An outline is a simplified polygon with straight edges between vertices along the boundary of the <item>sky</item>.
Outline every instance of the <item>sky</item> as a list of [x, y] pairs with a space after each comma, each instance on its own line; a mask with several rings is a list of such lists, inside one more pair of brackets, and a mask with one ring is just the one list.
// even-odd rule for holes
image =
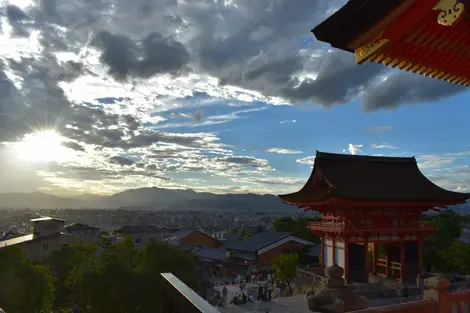
[[337, 153], [395, 156], [415, 156], [423, 173], [435, 183], [450, 190], [470, 192], [470, 124], [468, 120], [470, 95], [464, 87], [372, 64], [356, 65], [352, 54], [336, 50], [316, 40], [310, 30], [343, 5], [347, 0], [164, 0], [74, 0], [66, 1], [44, 0], [0, 0], [0, 192], [47, 192], [62, 195], [85, 193], [107, 194], [138, 187], [184, 188], [220, 193], [288, 193], [300, 189], [310, 175], [316, 150]]

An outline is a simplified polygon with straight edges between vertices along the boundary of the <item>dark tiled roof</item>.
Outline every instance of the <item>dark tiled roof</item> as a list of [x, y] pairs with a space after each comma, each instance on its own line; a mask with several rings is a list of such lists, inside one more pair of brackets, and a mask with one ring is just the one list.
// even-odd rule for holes
[[195, 231], [196, 231], [195, 229], [191, 228], [183, 228], [169, 235], [168, 240], [168, 241], [172, 241], [177, 242], [183, 239]]
[[74, 223], [65, 227], [66, 230], [71, 231], [91, 230], [99, 230], [99, 228], [93, 226], [87, 225], [80, 223]]
[[470, 194], [448, 191], [436, 185], [427, 179], [420, 171], [414, 157], [395, 157], [363, 156], [325, 153], [317, 151], [312, 173], [308, 181], [300, 191], [290, 194], [279, 196], [283, 201], [294, 204], [306, 204], [334, 197], [351, 200], [380, 201], [433, 202], [451, 204], [464, 203]]
[[159, 228], [153, 225], [131, 225], [129, 226], [124, 226], [117, 230], [115, 231], [118, 233], [124, 234], [143, 233], [159, 233], [163, 231]]
[[203, 259], [216, 260], [226, 260], [227, 253], [227, 249], [215, 248], [202, 247], [193, 252], [193, 253], [195, 257]]
[[255, 252], [278, 241], [283, 239], [291, 235], [290, 233], [280, 232], [263, 232], [254, 235], [246, 239], [235, 242], [230, 244], [224, 245], [225, 248], [229, 250], [237, 250], [242, 251]]
[[403, 3], [406, 0], [349, 0], [345, 5], [312, 30], [313, 33], [318, 40], [325, 42], [330, 43], [332, 47], [341, 49], [347, 51], [353, 52], [347, 45], [373, 27], [390, 12], [395, 8]]

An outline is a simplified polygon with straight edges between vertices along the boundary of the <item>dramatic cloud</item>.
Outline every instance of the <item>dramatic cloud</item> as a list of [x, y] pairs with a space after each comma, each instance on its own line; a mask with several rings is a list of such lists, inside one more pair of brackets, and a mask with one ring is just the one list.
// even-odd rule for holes
[[[24, 166], [23, 177], [29, 177], [31, 181], [25, 189], [33, 189], [37, 186], [108, 192], [134, 187], [155, 185], [175, 187], [213, 187], [217, 190], [246, 190], [248, 185], [254, 191], [269, 190], [267, 181], [276, 182], [275, 170], [269, 161], [255, 156], [257, 151], [242, 149], [226, 144], [229, 125], [243, 122], [248, 117], [258, 117], [274, 105], [309, 103], [327, 108], [361, 98], [365, 112], [393, 108], [404, 103], [430, 102], [462, 92], [463, 88], [434, 80], [391, 70], [375, 64], [356, 65], [352, 54], [336, 50], [314, 40], [309, 30], [344, 4], [346, 0], [293, 1], [281, 0], [227, 0], [205, 1], [155, 0], [136, 3], [122, 0], [91, 0], [85, 1], [3, 1], [0, 5], [0, 142], [2, 151], [15, 159], [0, 163], [0, 173], [11, 173], [12, 163], [19, 169], [22, 165], [13, 147], [26, 146], [21, 154], [31, 160], [37, 153], [41, 160]], [[46, 131], [61, 139], [46, 145], [52, 149], [30, 149], [42, 146], [40, 141], [25, 143], [25, 138]], [[283, 154], [298, 154], [302, 151], [272, 148], [268, 152]], [[296, 123], [288, 116], [277, 116], [271, 123]], [[363, 145], [350, 144], [348, 151], [353, 154], [360, 152]], [[244, 136], [254, 135], [248, 122], [243, 126]], [[389, 126], [381, 126], [367, 132], [390, 131]], [[9, 174], [16, 187], [27, 179], [17, 179]], [[296, 160], [311, 165], [312, 157]], [[224, 187], [231, 180], [235, 185]]]
[[265, 151], [272, 153], [285, 154], [299, 154], [303, 152], [298, 150], [294, 150], [279, 148], [270, 148]]

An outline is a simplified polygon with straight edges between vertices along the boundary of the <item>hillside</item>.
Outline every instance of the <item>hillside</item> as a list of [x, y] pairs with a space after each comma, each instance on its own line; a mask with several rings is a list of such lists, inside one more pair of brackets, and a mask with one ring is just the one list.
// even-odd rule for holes
[[240, 194], [226, 194], [222, 195], [209, 193], [205, 192], [199, 193], [192, 190], [178, 190], [153, 187], [149, 188], [131, 189], [108, 196], [102, 196], [90, 194], [81, 195], [74, 197], [59, 197], [38, 192], [34, 193], [8, 193], [0, 194], [0, 208], [111, 208], [142, 208], [168, 210], [214, 210], [229, 209], [244, 210], [267, 211], [282, 211], [286, 210], [295, 211], [295, 207], [284, 204], [274, 195]]

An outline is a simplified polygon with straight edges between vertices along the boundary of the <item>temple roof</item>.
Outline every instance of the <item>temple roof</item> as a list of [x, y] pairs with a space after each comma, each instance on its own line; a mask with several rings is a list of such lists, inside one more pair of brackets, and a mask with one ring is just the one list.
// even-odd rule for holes
[[434, 184], [423, 175], [417, 165], [415, 157], [393, 157], [350, 155], [327, 153], [317, 151], [312, 173], [304, 187], [298, 192], [278, 196], [282, 200], [290, 204], [305, 205], [323, 202], [331, 198], [338, 198], [347, 200], [366, 201], [415, 202], [422, 202], [451, 205], [465, 202], [470, 196], [470, 194], [448, 191]]
[[312, 32], [319, 41], [330, 43], [332, 47], [351, 52], [355, 52], [347, 45], [352, 41], [374, 26], [390, 12], [406, 0], [349, 0], [345, 5], [312, 30]]

